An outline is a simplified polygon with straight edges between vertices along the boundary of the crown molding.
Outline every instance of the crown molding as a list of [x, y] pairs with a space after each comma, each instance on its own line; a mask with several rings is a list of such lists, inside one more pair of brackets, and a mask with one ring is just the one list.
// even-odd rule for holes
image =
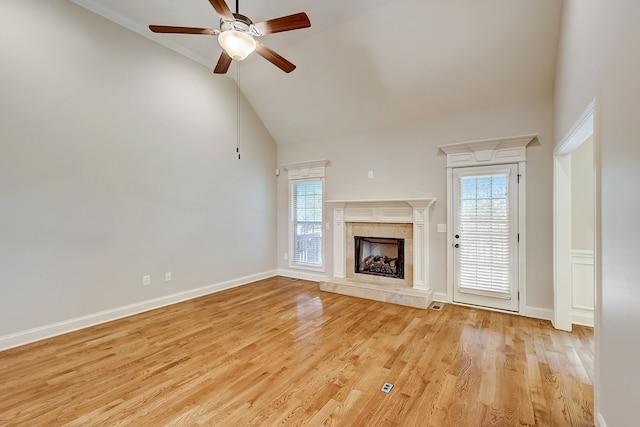
[[447, 167], [458, 167], [520, 162], [526, 161], [526, 146], [536, 138], [536, 134], [473, 141], [443, 145], [438, 148], [447, 155]]

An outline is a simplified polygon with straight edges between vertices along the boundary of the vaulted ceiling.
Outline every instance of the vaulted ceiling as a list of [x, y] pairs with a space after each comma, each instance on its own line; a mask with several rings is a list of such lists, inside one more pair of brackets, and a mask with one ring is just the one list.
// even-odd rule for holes
[[[272, 0], [240, 0], [240, 12], [256, 22], [304, 11], [312, 22], [311, 28], [265, 36], [259, 40], [298, 66], [288, 75], [255, 54], [240, 63], [240, 88], [277, 143], [284, 144], [328, 139], [335, 135], [355, 132], [380, 126], [421, 120], [428, 117], [550, 96], [553, 87], [562, 4], [561, 0]], [[149, 24], [218, 28], [218, 17], [208, 0], [71, 0], [142, 35], [160, 43], [212, 69], [218, 60], [220, 48], [214, 36], [153, 34], [148, 29]], [[234, 63], [226, 76], [211, 74], [211, 79], [237, 78]], [[235, 12], [235, 2], [227, 0], [229, 7]]]

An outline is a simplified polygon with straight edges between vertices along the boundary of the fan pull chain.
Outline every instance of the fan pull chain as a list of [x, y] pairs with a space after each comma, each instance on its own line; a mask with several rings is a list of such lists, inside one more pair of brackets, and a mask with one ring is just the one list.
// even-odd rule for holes
[[240, 65], [240, 61], [236, 61], [236, 66], [237, 100], [237, 144], [236, 151], [238, 155], [238, 160], [242, 159], [241, 158], [240, 149], [240, 71], [239, 73]]

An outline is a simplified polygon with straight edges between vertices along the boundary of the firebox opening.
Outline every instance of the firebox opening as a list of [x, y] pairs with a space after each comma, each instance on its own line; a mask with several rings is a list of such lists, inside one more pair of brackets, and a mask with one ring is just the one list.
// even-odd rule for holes
[[404, 279], [404, 239], [355, 236], [355, 273], [368, 274], [393, 278]]

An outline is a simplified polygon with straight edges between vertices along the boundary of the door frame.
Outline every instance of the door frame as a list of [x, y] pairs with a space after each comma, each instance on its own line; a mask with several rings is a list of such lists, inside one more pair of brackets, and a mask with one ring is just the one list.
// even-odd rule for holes
[[[445, 298], [446, 302], [453, 303], [454, 285], [454, 265], [453, 240], [454, 230], [452, 230], [453, 218], [453, 168], [472, 166], [488, 166], [504, 164], [517, 164], [520, 177], [518, 192], [518, 232], [520, 238], [518, 248], [518, 276], [520, 297], [517, 312], [486, 308], [488, 310], [501, 311], [509, 313], [526, 314], [526, 198], [526, 146], [535, 139], [537, 134], [476, 141], [445, 145], [439, 147], [447, 156], [447, 221], [448, 225], [447, 230], [447, 289]], [[536, 313], [528, 313], [538, 317]]]
[[571, 234], [572, 219], [571, 214], [571, 154], [592, 135], [594, 139], [594, 173], [596, 177], [594, 189], [594, 225], [596, 229], [594, 233], [594, 257], [595, 281], [594, 286], [596, 291], [594, 313], [594, 321], [597, 325], [599, 297], [598, 299], [598, 274], [599, 270], [598, 259], [599, 252], [598, 248], [599, 240], [598, 229], [599, 213], [598, 163], [597, 159], [599, 150], [594, 120], [595, 106], [595, 100], [588, 107], [566, 136], [562, 139], [554, 153], [554, 196], [553, 237], [554, 259], [554, 310], [553, 325], [556, 329], [568, 331], [572, 331], [572, 309]]

